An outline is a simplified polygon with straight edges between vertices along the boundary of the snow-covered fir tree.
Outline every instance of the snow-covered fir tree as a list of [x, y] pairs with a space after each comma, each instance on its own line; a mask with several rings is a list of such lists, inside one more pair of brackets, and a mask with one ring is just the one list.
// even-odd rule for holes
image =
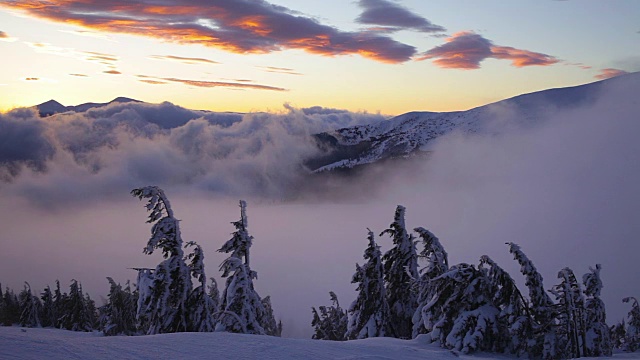
[[241, 211], [241, 216], [239, 220], [232, 223], [236, 229], [232, 236], [218, 251], [231, 254], [220, 266], [222, 277], [227, 278], [222, 297], [221, 309], [216, 327], [216, 331], [238, 332], [263, 335], [267, 333], [264, 326], [269, 327], [275, 320], [272, 313], [268, 314], [260, 297], [254, 288], [253, 280], [257, 278], [256, 272], [251, 270], [249, 254], [253, 239], [248, 232], [248, 220], [246, 212], [247, 203], [241, 200], [239, 204]]
[[625, 303], [631, 303], [632, 307], [628, 314], [626, 323], [627, 323], [625, 331], [624, 343], [622, 347], [624, 351], [635, 352], [640, 346], [640, 306], [637, 299], [634, 297], [627, 297], [622, 300]]
[[208, 291], [210, 301], [211, 299], [210, 306], [210, 312], [215, 320], [216, 315], [220, 310], [220, 293], [215, 278], [211, 277], [210, 280], [209, 290]]
[[393, 238], [393, 247], [383, 255], [387, 301], [390, 311], [390, 321], [389, 336], [408, 339], [412, 337], [412, 319], [417, 307], [417, 294], [412, 288], [413, 281], [418, 278], [417, 263], [417, 256], [413, 236], [407, 233], [405, 222], [405, 207], [398, 205], [396, 209], [394, 219], [389, 228], [383, 231], [380, 236], [387, 234]]
[[558, 277], [562, 282], [552, 288], [551, 293], [556, 296], [557, 303], [555, 307], [556, 317], [558, 323], [556, 326], [556, 350], [554, 358], [576, 358], [584, 356], [586, 347], [585, 340], [584, 313], [584, 299], [580, 285], [573, 272], [570, 268], [564, 268], [558, 273]]
[[585, 330], [586, 344], [585, 356], [593, 357], [602, 356], [612, 356], [612, 346], [610, 329], [606, 323], [606, 316], [605, 305], [600, 296], [603, 285], [600, 277], [601, 265], [596, 263], [595, 268], [589, 267], [590, 272], [583, 275], [584, 293], [587, 297], [585, 301]]
[[42, 306], [41, 318], [41, 323], [43, 327], [51, 327], [55, 326], [56, 321], [57, 317], [56, 310], [54, 304], [54, 295], [49, 286], [47, 286], [41, 294]]
[[556, 341], [554, 316], [553, 311], [554, 303], [544, 288], [543, 283], [543, 279], [533, 263], [520, 248], [520, 246], [514, 243], [507, 243], [510, 253], [513, 254], [514, 258], [520, 265], [520, 271], [525, 277], [525, 285], [529, 289], [530, 312], [532, 321], [531, 324], [532, 332], [529, 344], [528, 351], [529, 357], [534, 358], [552, 359], [556, 357]]
[[386, 336], [389, 325], [389, 308], [386, 297], [386, 293], [384, 283], [384, 273], [380, 248], [375, 242], [374, 233], [368, 229], [368, 238], [369, 242], [363, 256], [366, 262], [362, 267], [356, 264], [356, 271], [352, 278], [352, 283], [358, 284], [356, 290], [358, 293], [357, 297], [350, 306], [348, 310], [349, 319], [347, 331], [345, 335], [347, 339], [361, 339], [371, 337], [379, 337]]
[[193, 247], [193, 251], [188, 255], [189, 265], [192, 277], [198, 281], [199, 285], [192, 290], [189, 296], [188, 307], [188, 316], [189, 330], [196, 332], [212, 332], [214, 329], [214, 319], [211, 311], [214, 306], [207, 292], [206, 281], [206, 277], [204, 269], [204, 255], [201, 247], [194, 242], [188, 242], [187, 246]]
[[314, 332], [311, 339], [322, 340], [342, 341], [346, 340], [345, 335], [347, 331], [348, 321], [348, 316], [346, 311], [341, 308], [336, 294], [332, 291], [329, 292], [332, 303], [332, 306], [319, 306], [317, 311], [315, 307], [312, 307], [312, 315], [313, 313], [312, 325]]
[[75, 279], [71, 281], [69, 294], [64, 301], [61, 319], [61, 327], [68, 330], [77, 331], [83, 331], [88, 332], [93, 330], [94, 326], [93, 322], [96, 317], [87, 301], [82, 291], [82, 286]]
[[118, 283], [117, 283], [110, 277], [106, 277], [110, 285], [110, 290], [107, 296], [107, 303], [100, 308], [100, 326], [105, 336], [120, 335], [134, 335], [137, 333], [136, 322], [136, 307], [137, 300], [135, 295], [132, 291], [128, 282], [124, 288]]
[[11, 326], [17, 323], [19, 323], [21, 314], [20, 309], [19, 301], [17, 296], [12, 290], [7, 287], [5, 290], [3, 297], [3, 311], [0, 315], [2, 316], [1, 321], [3, 326]]
[[275, 336], [280, 337], [282, 330], [282, 323], [280, 322], [276, 323], [271, 302], [270, 296], [265, 296], [262, 300], [263, 307], [265, 308], [265, 322], [263, 323], [263, 327], [266, 335]]
[[59, 280], [56, 280], [56, 288], [54, 291], [53, 299], [54, 311], [56, 315], [55, 319], [54, 328], [62, 328], [62, 320], [63, 314], [65, 310], [65, 306], [66, 300], [68, 296], [67, 294], [62, 292], [61, 289]]
[[493, 296], [492, 302], [500, 311], [498, 318], [498, 323], [504, 338], [500, 340], [502, 343], [499, 347], [519, 356], [526, 354], [528, 347], [528, 342], [532, 337], [531, 320], [527, 302], [521, 293], [512, 277], [488, 256], [484, 255], [480, 258], [479, 270], [482, 271], [489, 281], [490, 292]]
[[423, 248], [418, 257], [425, 260], [427, 264], [420, 271], [420, 277], [416, 282], [418, 289], [417, 307], [412, 318], [413, 327], [412, 332], [413, 339], [420, 334], [427, 333], [422, 315], [422, 309], [431, 301], [433, 289], [431, 286], [431, 280], [443, 274], [449, 269], [448, 260], [448, 255], [442, 246], [438, 238], [428, 230], [418, 227], [413, 230], [418, 233], [423, 245]]
[[425, 322], [425, 327], [431, 340], [439, 342], [441, 346], [467, 353], [477, 351], [504, 352], [504, 330], [500, 326], [499, 317], [500, 311], [492, 302], [493, 297], [489, 281], [483, 272], [478, 270], [472, 265], [462, 263], [451, 267], [447, 272], [432, 280], [433, 292], [433, 298], [423, 309], [423, 318]]
[[148, 186], [132, 190], [130, 194], [140, 199], [148, 199], [146, 208], [149, 213], [147, 223], [154, 223], [151, 230], [152, 234], [144, 250], [144, 254], [151, 254], [156, 250], [160, 250], [164, 259], [153, 272], [146, 272], [145, 275], [150, 276], [153, 283], [144, 291], [143, 302], [138, 310], [139, 325], [145, 326], [142, 330], [149, 334], [167, 333], [189, 331], [187, 316], [189, 296], [192, 286], [190, 270], [184, 259], [183, 242], [180, 230], [179, 221], [175, 217], [169, 201], [163, 190], [155, 186]]
[[24, 327], [41, 327], [40, 316], [42, 305], [39, 298], [32, 293], [31, 287], [29, 283], [25, 282], [24, 288], [19, 295], [19, 301], [21, 312], [20, 321], [20, 325]]

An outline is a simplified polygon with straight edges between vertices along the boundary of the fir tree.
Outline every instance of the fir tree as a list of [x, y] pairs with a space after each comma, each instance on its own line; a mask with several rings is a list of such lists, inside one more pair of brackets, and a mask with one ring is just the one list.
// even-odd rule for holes
[[25, 282], [24, 289], [19, 295], [19, 301], [21, 313], [20, 320], [20, 325], [24, 327], [41, 327], [40, 319], [39, 315], [40, 315], [42, 305], [38, 297], [33, 295], [29, 283]]
[[347, 331], [348, 318], [347, 314], [348, 313], [341, 308], [336, 294], [331, 291], [330, 296], [332, 302], [332, 306], [319, 306], [317, 311], [313, 306], [312, 310], [313, 317], [312, 322], [312, 327], [314, 327], [314, 334], [312, 335], [312, 339], [323, 340], [342, 341], [346, 340], [345, 335]]
[[493, 295], [492, 302], [500, 311], [498, 318], [499, 326], [503, 333], [500, 347], [503, 347], [510, 352], [520, 356], [526, 354], [528, 349], [528, 342], [532, 337], [531, 320], [527, 302], [517, 287], [516, 283], [510, 275], [490, 258], [485, 255], [480, 258], [479, 270], [482, 271], [487, 278], [489, 283], [489, 292]]
[[132, 293], [128, 281], [125, 289], [111, 278], [107, 277], [110, 286], [110, 290], [107, 299], [107, 303], [101, 308], [100, 325], [105, 336], [120, 335], [134, 335], [137, 333], [136, 324], [136, 301], [135, 294]]
[[199, 282], [199, 286], [193, 289], [189, 297], [188, 307], [189, 309], [188, 316], [189, 330], [197, 332], [212, 332], [214, 329], [214, 321], [211, 310], [214, 306], [211, 299], [207, 293], [206, 284], [206, 276], [204, 270], [204, 255], [201, 247], [194, 242], [190, 242], [186, 244], [194, 248], [192, 253], [188, 255], [189, 264], [188, 265], [191, 271], [191, 275]]
[[219, 290], [215, 278], [211, 277], [210, 279], [209, 292], [208, 290], [209, 297], [211, 301], [210, 304], [211, 308], [210, 309], [210, 313], [214, 316], [214, 320], [216, 315], [220, 310], [220, 301], [221, 303]]
[[43, 327], [54, 327], [56, 322], [57, 316], [56, 310], [54, 304], [54, 296], [49, 286], [47, 286], [41, 294], [42, 308], [41, 323]]
[[72, 280], [71, 282], [69, 294], [64, 303], [64, 310], [61, 319], [61, 326], [65, 329], [75, 331], [83, 331], [88, 332], [93, 330], [93, 322], [95, 318], [95, 314], [92, 314], [91, 307], [87, 302], [83, 294], [81, 285], [76, 280]]
[[7, 287], [4, 294], [3, 298], [4, 308], [4, 313], [2, 323], [5, 326], [11, 326], [20, 322], [20, 317], [21, 315], [19, 301], [17, 296], [12, 290]]
[[595, 268], [590, 267], [590, 272], [583, 276], [584, 292], [587, 297], [585, 304], [585, 313], [586, 347], [585, 356], [595, 357], [600, 356], [611, 356], [613, 347], [610, 330], [606, 323], [606, 316], [605, 305], [600, 296], [603, 285], [600, 276], [601, 265], [597, 263]]
[[627, 318], [627, 326], [625, 332], [624, 345], [622, 346], [623, 350], [631, 352], [635, 352], [640, 346], [640, 305], [635, 297], [627, 297], [622, 300], [625, 303], [632, 303], [632, 308], [629, 312]]
[[358, 293], [357, 297], [348, 309], [349, 318], [347, 331], [345, 335], [347, 339], [361, 339], [371, 337], [381, 337], [386, 335], [389, 324], [389, 307], [387, 302], [383, 276], [384, 274], [380, 247], [376, 244], [373, 231], [369, 230], [368, 237], [369, 243], [366, 249], [363, 257], [367, 262], [361, 267], [356, 263], [356, 271], [352, 279], [352, 283], [358, 283], [356, 290]]
[[564, 268], [558, 274], [558, 278], [561, 279], [561, 283], [553, 287], [551, 291], [555, 296], [557, 301], [556, 310], [558, 323], [556, 333], [557, 338], [555, 358], [577, 358], [585, 355], [585, 341], [584, 337], [585, 333], [584, 322], [584, 299], [581, 288], [573, 272], [570, 268]]
[[418, 278], [417, 265], [417, 256], [413, 236], [408, 234], [405, 225], [405, 207], [398, 205], [395, 212], [394, 221], [389, 228], [383, 231], [380, 235], [388, 234], [392, 237], [394, 246], [383, 256], [387, 300], [390, 311], [390, 331], [388, 335], [399, 338], [412, 338], [412, 319], [417, 307], [417, 294], [412, 289], [412, 282]]
[[275, 321], [272, 314], [268, 314], [260, 297], [254, 288], [253, 279], [257, 279], [257, 273], [250, 268], [249, 253], [253, 238], [248, 232], [248, 219], [246, 213], [246, 202], [241, 200], [239, 204], [241, 211], [240, 220], [232, 223], [236, 229], [232, 236], [218, 251], [231, 254], [220, 266], [222, 277], [227, 278], [222, 298], [221, 310], [216, 327], [216, 331], [240, 332], [254, 334], [266, 334], [265, 326], [269, 327]]
[[528, 351], [530, 358], [541, 358], [550, 359], [555, 358], [556, 350], [556, 338], [554, 326], [553, 302], [543, 287], [543, 279], [532, 262], [524, 253], [516, 243], [507, 243], [510, 253], [513, 254], [514, 258], [520, 265], [520, 271], [525, 277], [525, 284], [529, 291], [530, 307], [532, 334]]
[[276, 323], [270, 298], [270, 296], [266, 296], [266, 297], [262, 299], [262, 303], [265, 310], [265, 322], [263, 323], [263, 327], [266, 335], [281, 337], [282, 326], [281, 322]]
[[53, 326], [56, 328], [62, 328], [62, 319], [65, 309], [65, 304], [67, 297], [67, 293], [62, 293], [59, 280], [56, 280], [56, 288], [54, 291], [53, 300], [53, 304], [55, 319]]
[[420, 270], [420, 277], [416, 282], [418, 289], [418, 297], [417, 301], [418, 305], [413, 315], [412, 320], [413, 325], [412, 332], [412, 337], [414, 338], [421, 334], [427, 333], [422, 315], [423, 308], [428, 304], [432, 297], [433, 293], [433, 289], [431, 285], [431, 281], [449, 270], [448, 259], [448, 255], [440, 243], [439, 239], [431, 232], [421, 227], [413, 229], [420, 236], [423, 245], [423, 249], [418, 257], [426, 260], [426, 264], [424, 268]]
[[476, 269], [471, 265], [462, 263], [451, 267], [447, 272], [432, 280], [433, 292], [433, 298], [423, 309], [423, 318], [425, 322], [425, 327], [432, 341], [439, 341], [441, 346], [467, 353], [477, 351], [503, 352], [504, 348], [504, 330], [500, 326], [499, 318], [500, 310], [493, 304], [490, 284], [488, 279], [483, 272]]
[[192, 286], [190, 270], [185, 261], [182, 247], [183, 242], [178, 221], [175, 217], [168, 199], [162, 190], [155, 186], [150, 186], [132, 190], [131, 194], [141, 200], [144, 198], [148, 199], [146, 207], [149, 212], [148, 223], [153, 223], [151, 236], [144, 250], [144, 254], [151, 254], [157, 249], [161, 251], [165, 260], [160, 263], [153, 272], [144, 273], [153, 278], [147, 293], [142, 297], [144, 301], [139, 308], [138, 316], [140, 324], [144, 324], [147, 334], [167, 333], [188, 331], [187, 310], [189, 296]]

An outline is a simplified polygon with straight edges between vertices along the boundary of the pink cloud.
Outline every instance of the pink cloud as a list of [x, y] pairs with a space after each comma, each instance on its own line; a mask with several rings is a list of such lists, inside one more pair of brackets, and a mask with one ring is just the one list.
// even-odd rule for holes
[[183, 44], [198, 44], [236, 53], [267, 53], [288, 49], [298, 49], [323, 56], [358, 55], [381, 62], [398, 63], [410, 60], [416, 52], [415, 48], [386, 36], [364, 32], [343, 31], [281, 6], [272, 4], [264, 0], [218, 0], [214, 1], [186, 0], [147, 1], [143, 0], [88, 0], [78, 1], [56, 0], [29, 0], [25, 1], [8, 0], [0, 2], [0, 6], [24, 12], [32, 16], [79, 26], [102, 32], [135, 34]]
[[600, 73], [595, 76], [596, 79], [598, 79], [602, 80], [626, 74], [628, 74], [628, 72], [623, 70], [612, 68], [605, 68], [600, 70]]
[[476, 33], [471, 31], [459, 32], [446, 39], [446, 43], [429, 50], [421, 55], [417, 60], [432, 60], [438, 67], [470, 70], [480, 68], [480, 63], [486, 59], [490, 58], [506, 60], [510, 60], [515, 67], [536, 66], [547, 66], [560, 62], [557, 58], [549, 55], [511, 47], [494, 45], [491, 41]]

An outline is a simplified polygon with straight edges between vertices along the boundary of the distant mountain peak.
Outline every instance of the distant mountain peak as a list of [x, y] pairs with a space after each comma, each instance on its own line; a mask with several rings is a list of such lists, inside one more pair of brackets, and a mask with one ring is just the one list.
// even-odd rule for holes
[[71, 111], [76, 112], [84, 112], [90, 109], [102, 107], [110, 104], [117, 103], [128, 103], [133, 102], [138, 103], [142, 103], [142, 101], [137, 100], [125, 97], [118, 97], [107, 103], [84, 103], [79, 105], [71, 106], [65, 106], [53, 99], [43, 103], [35, 106], [38, 110], [41, 117], [45, 117], [60, 113]]
[[135, 99], [124, 97], [117, 97], [109, 102], [109, 104], [114, 103], [122, 103], [133, 102], [138, 102], [138, 103], [143, 102]]

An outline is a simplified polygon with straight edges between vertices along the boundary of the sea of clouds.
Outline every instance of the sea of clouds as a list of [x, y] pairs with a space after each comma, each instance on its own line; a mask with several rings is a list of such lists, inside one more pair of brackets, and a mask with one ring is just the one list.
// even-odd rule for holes
[[[304, 167], [304, 160], [319, 153], [311, 134], [347, 126], [384, 121], [384, 116], [322, 108], [296, 109], [289, 107], [279, 114], [219, 114], [186, 110], [168, 103], [154, 105], [139, 103], [114, 104], [82, 113], [67, 113], [41, 119], [33, 109], [17, 109], [0, 115], [0, 214], [3, 229], [0, 236], [0, 281], [18, 291], [26, 279], [37, 290], [59, 278], [64, 286], [75, 277], [99, 303], [108, 289], [106, 275], [122, 282], [136, 277], [131, 267], [155, 266], [161, 258], [142, 254], [150, 229], [142, 203], [128, 194], [133, 187], [160, 185], [166, 192], [180, 221], [185, 241], [196, 241], [204, 247], [206, 271], [222, 285], [217, 268], [224, 256], [216, 251], [234, 230], [230, 222], [239, 218], [238, 198], [249, 200], [249, 231], [255, 237], [251, 265], [259, 274], [255, 285], [262, 296], [271, 295], [277, 316], [283, 320], [287, 336], [310, 336], [311, 306], [329, 304], [328, 290], [335, 291], [345, 309], [357, 294], [350, 280], [366, 246], [367, 226], [378, 234], [391, 223], [396, 204], [407, 206], [407, 225], [426, 227], [437, 235], [450, 255], [450, 263], [476, 263], [482, 254], [489, 255], [524, 285], [504, 242], [518, 242], [543, 274], [547, 290], [557, 283], [557, 271], [569, 265], [579, 278], [592, 266], [601, 262], [609, 324], [619, 321], [628, 310], [621, 297], [640, 295], [639, 273], [635, 266], [640, 249], [640, 164], [638, 76], [602, 88], [592, 102], [568, 109], [549, 112], [539, 125], [505, 126], [516, 112], [496, 113], [495, 130], [474, 135], [455, 133], [439, 138], [428, 157], [373, 166], [354, 177], [326, 174], [314, 179]], [[390, 238], [379, 237], [383, 251], [390, 247]]]

